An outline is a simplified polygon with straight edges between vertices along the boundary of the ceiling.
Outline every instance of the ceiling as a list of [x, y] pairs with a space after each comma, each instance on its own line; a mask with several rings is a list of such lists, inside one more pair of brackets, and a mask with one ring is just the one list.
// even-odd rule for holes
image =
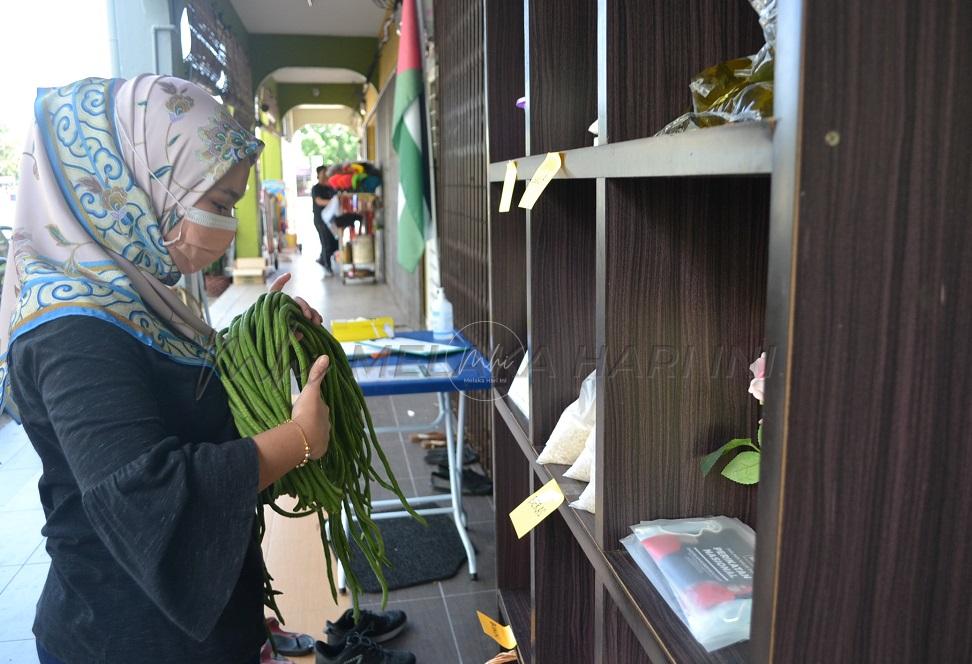
[[230, 0], [248, 32], [270, 34], [353, 36], [375, 37], [380, 28], [386, 11], [372, 0]]
[[272, 74], [273, 79], [280, 83], [341, 83], [362, 84], [367, 80], [362, 74], [348, 69], [338, 68], [312, 67], [286, 67], [275, 70]]

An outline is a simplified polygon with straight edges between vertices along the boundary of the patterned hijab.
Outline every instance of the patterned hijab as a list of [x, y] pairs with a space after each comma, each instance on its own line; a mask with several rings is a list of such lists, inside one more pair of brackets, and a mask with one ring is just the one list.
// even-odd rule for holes
[[176, 362], [204, 366], [212, 363], [209, 339], [213, 331], [169, 289], [181, 276], [162, 240], [166, 233], [230, 167], [243, 160], [255, 161], [263, 144], [237, 124], [212, 97], [196, 85], [177, 78], [145, 75], [127, 81], [90, 78], [56, 89], [40, 90], [35, 105], [35, 121], [22, 162], [15, 221], [0, 303], [0, 409], [11, 407], [7, 355], [10, 344], [21, 334], [58, 317], [73, 315], [93, 316], [109, 322]]

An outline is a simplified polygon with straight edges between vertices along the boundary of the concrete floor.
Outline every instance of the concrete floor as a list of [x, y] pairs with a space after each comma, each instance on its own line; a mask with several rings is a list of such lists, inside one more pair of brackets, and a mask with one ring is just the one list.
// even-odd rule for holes
[[[5, 418], [0, 421], [0, 664], [33, 664], [37, 661], [31, 629], [34, 608], [50, 564], [40, 532], [44, 519], [36, 489], [41, 472], [40, 462], [22, 428]], [[495, 574], [495, 545], [492, 498], [465, 498], [471, 537], [478, 551], [479, 581], [470, 581], [464, 569], [451, 579], [391, 592], [390, 607], [404, 610], [409, 616], [409, 630], [387, 646], [413, 651], [419, 662], [479, 664], [500, 650], [480, 629], [476, 614], [477, 608], [496, 617]], [[292, 520], [270, 515], [264, 543], [266, 558], [277, 588], [285, 594], [278, 600], [289, 628], [320, 637], [325, 620], [334, 618], [345, 609], [346, 599], [336, 606], [327, 590], [319, 530], [313, 519]], [[302, 296], [322, 313], [327, 321], [358, 316], [391, 315], [398, 321], [407, 320], [386, 286], [343, 286], [338, 279], [323, 279], [323, 269], [313, 261], [319, 246], [310, 228], [309, 213], [298, 228], [305, 254], [281, 263], [281, 270], [295, 274], [285, 291]], [[423, 462], [424, 451], [401, 435], [387, 434], [380, 439], [408, 496], [429, 494], [430, 468]], [[377, 426], [431, 419], [436, 406], [432, 394], [406, 397], [368, 399]], [[265, 289], [259, 286], [233, 286], [211, 305], [214, 326], [221, 327], [252, 303]], [[363, 596], [363, 605], [377, 608], [378, 596]], [[313, 657], [293, 658], [295, 663], [313, 663]]]

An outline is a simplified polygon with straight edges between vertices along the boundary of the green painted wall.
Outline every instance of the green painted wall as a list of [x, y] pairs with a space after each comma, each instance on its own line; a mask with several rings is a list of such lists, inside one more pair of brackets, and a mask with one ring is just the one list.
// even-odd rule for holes
[[281, 146], [281, 140], [279, 136], [271, 131], [260, 128], [258, 131], [258, 137], [266, 144], [260, 158], [260, 167], [263, 180], [282, 180], [283, 176]]
[[[297, 84], [279, 83], [277, 89], [277, 101], [281, 118], [294, 107], [303, 104], [333, 104], [346, 106], [353, 109], [358, 108], [362, 97], [362, 86], [358, 84]], [[313, 94], [316, 89], [318, 94]]]
[[236, 206], [236, 217], [238, 221], [238, 226], [236, 240], [236, 258], [251, 257], [260, 257], [262, 254], [259, 239], [259, 228], [260, 222], [255, 169], [251, 169], [247, 185], [247, 189], [243, 197]]
[[370, 37], [357, 37], [257, 34], [250, 34], [249, 39], [249, 55], [253, 76], [253, 83], [255, 88], [270, 74], [277, 69], [285, 67], [322, 67], [345, 68], [366, 75], [377, 48], [378, 39]]

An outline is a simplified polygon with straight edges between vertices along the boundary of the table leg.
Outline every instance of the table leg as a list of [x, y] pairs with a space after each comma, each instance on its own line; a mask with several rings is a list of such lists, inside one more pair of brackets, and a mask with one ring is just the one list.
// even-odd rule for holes
[[[461, 460], [462, 448], [457, 444], [457, 438], [454, 432], [448, 393], [439, 393], [440, 407], [451, 415], [446, 417], [446, 433], [447, 455], [451, 481], [450, 486], [454, 520], [459, 535], [466, 551], [470, 576], [474, 579], [478, 578], [475, 553], [464, 524], [461, 487], [460, 483], [461, 473]], [[460, 433], [459, 441], [463, 440]], [[460, 399], [460, 405], [464, 403]]]

